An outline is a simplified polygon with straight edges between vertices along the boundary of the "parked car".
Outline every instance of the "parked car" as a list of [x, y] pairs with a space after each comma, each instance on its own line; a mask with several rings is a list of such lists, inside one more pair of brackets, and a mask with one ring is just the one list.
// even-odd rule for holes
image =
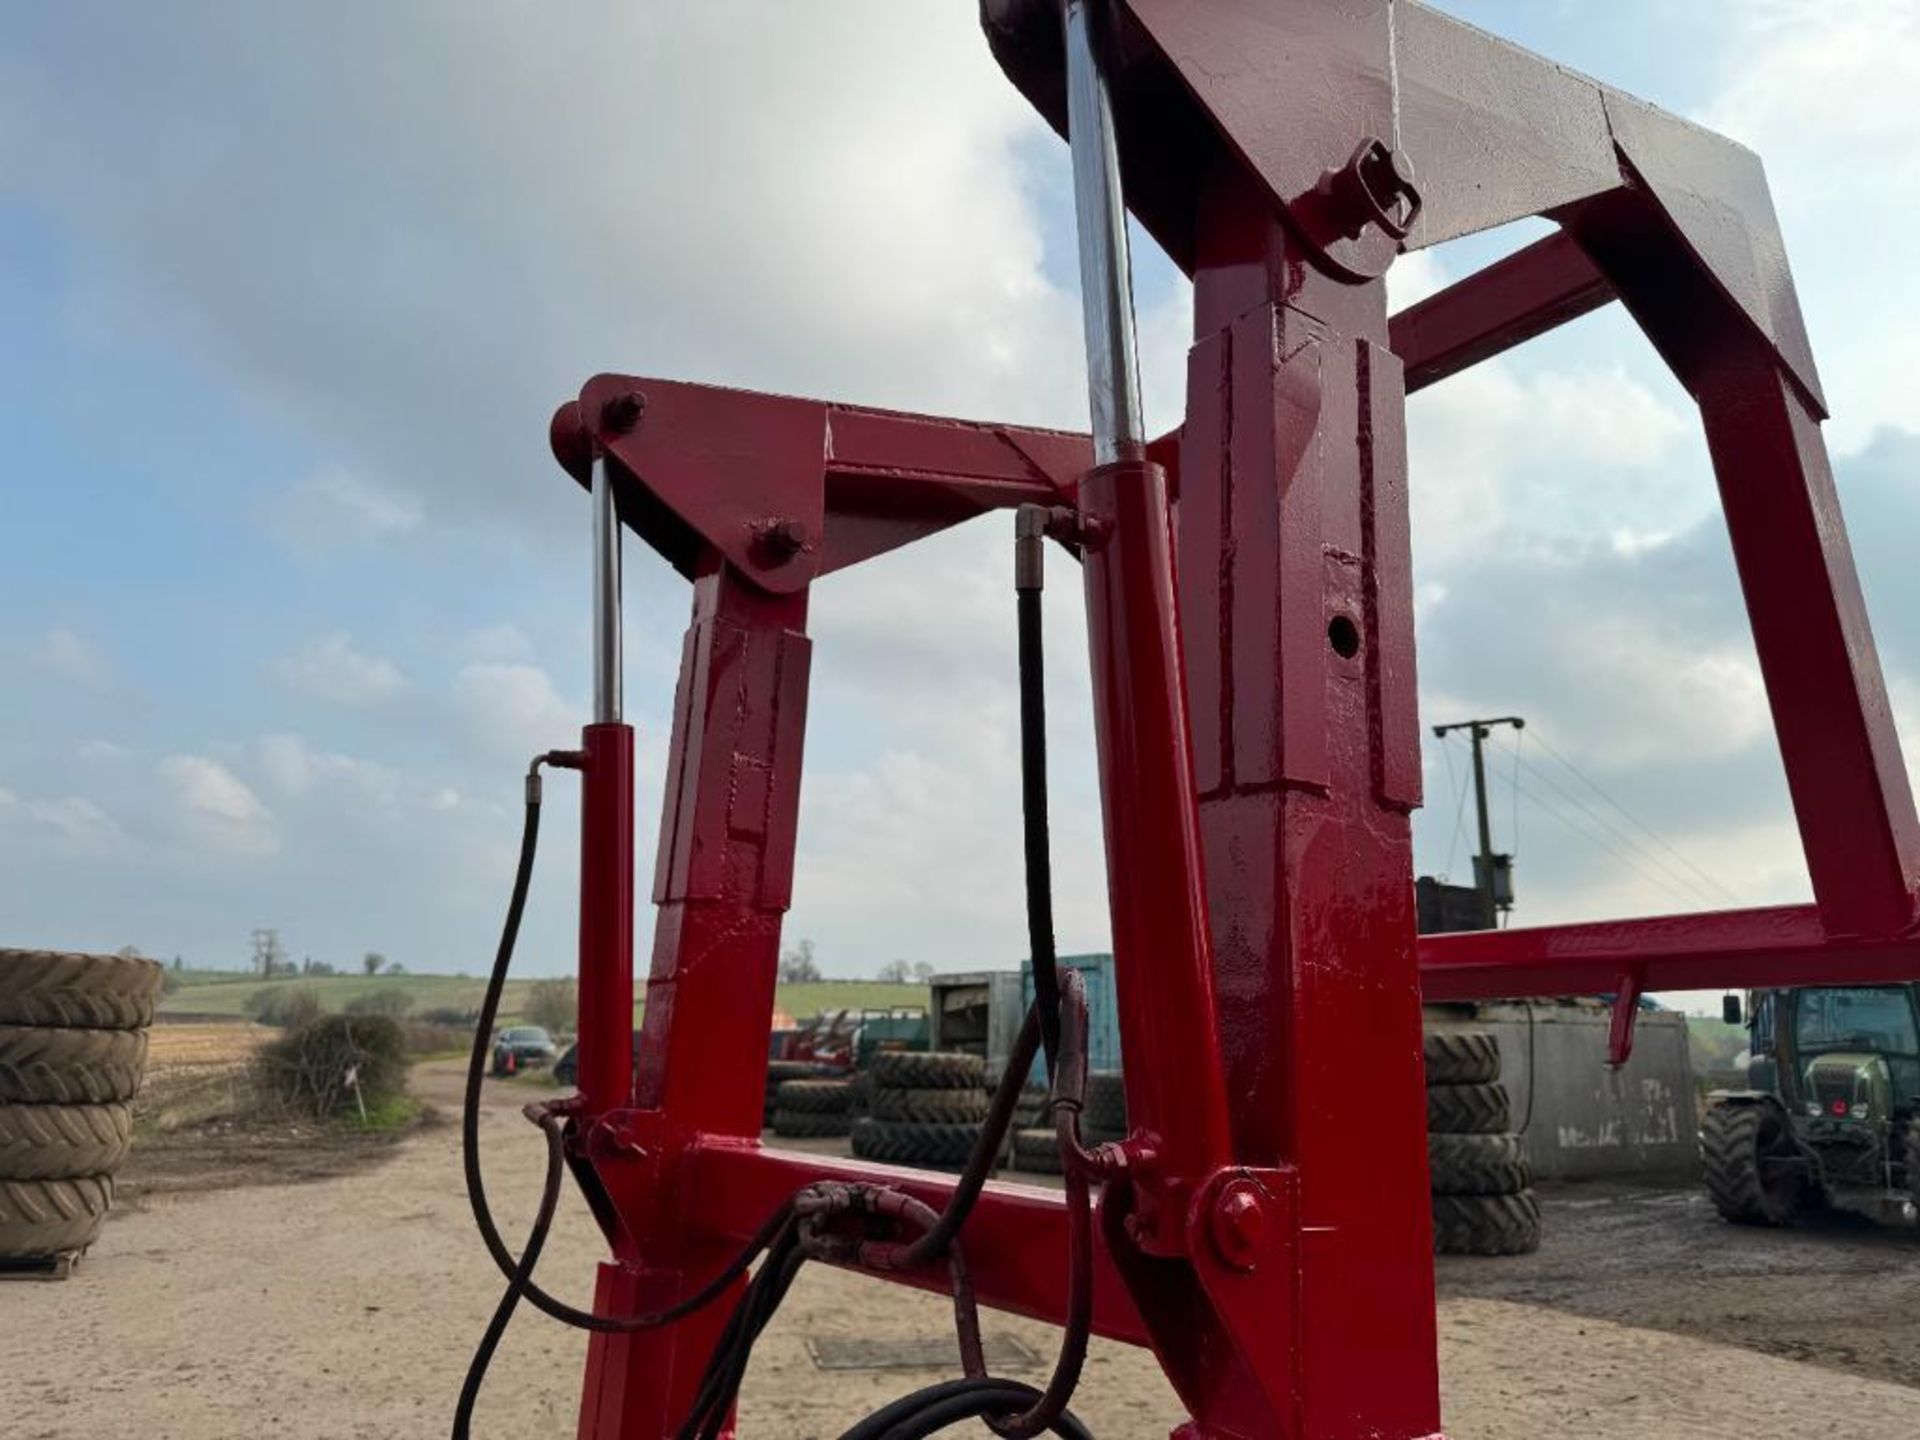
[[[564, 1086], [577, 1086], [577, 1042], [569, 1044], [554, 1066], [553, 1074], [557, 1082]], [[637, 1067], [642, 1047], [642, 1037], [640, 1031], [636, 1029], [633, 1035], [633, 1057]]]
[[500, 1032], [494, 1042], [491, 1067], [494, 1076], [506, 1076], [527, 1068], [540, 1068], [554, 1063], [558, 1047], [545, 1029], [534, 1026], [515, 1026]]

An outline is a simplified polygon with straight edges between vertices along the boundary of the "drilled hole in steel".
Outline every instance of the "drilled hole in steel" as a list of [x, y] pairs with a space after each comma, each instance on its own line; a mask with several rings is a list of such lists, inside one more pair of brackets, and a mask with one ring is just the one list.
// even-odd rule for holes
[[1327, 632], [1330, 645], [1337, 654], [1345, 659], [1352, 659], [1360, 650], [1361, 638], [1359, 629], [1353, 620], [1344, 615], [1336, 615], [1329, 623]]

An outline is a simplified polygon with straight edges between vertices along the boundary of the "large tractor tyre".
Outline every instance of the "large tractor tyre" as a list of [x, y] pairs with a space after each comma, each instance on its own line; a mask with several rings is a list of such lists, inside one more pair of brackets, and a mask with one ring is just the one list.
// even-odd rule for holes
[[776, 1091], [776, 1110], [798, 1113], [812, 1113], [844, 1115], [850, 1111], [852, 1099], [852, 1088], [848, 1081], [803, 1079], [783, 1081]]
[[939, 1052], [884, 1051], [875, 1054], [872, 1067], [876, 1106], [880, 1091], [896, 1089], [980, 1090], [985, 1086], [985, 1063], [980, 1056], [962, 1053]]
[[158, 962], [142, 958], [45, 951], [0, 949], [0, 1024], [112, 1029], [140, 1029], [152, 1023], [165, 972]]
[[773, 1114], [772, 1129], [776, 1135], [789, 1138], [822, 1138], [849, 1135], [851, 1118], [845, 1111], [833, 1112], [801, 1111], [778, 1109]]
[[1017, 1170], [1030, 1173], [1061, 1174], [1063, 1167], [1055, 1130], [1043, 1128], [1026, 1128], [1013, 1132], [1012, 1163]]
[[1028, 1085], [1023, 1088], [1013, 1114], [1013, 1124], [1015, 1129], [1047, 1128], [1049, 1121], [1049, 1093], [1046, 1087]]
[[1536, 1196], [1529, 1190], [1514, 1194], [1483, 1195], [1479, 1194], [1432, 1196], [1435, 1253], [1448, 1255], [1509, 1256], [1532, 1253], [1540, 1247], [1541, 1219]]
[[1129, 1129], [1123, 1075], [1118, 1071], [1092, 1072], [1087, 1076], [1082, 1124], [1086, 1131], [1099, 1133], [1109, 1138], [1122, 1138]]
[[1501, 1061], [1497, 1037], [1489, 1032], [1457, 1030], [1431, 1030], [1423, 1034], [1423, 1054], [1426, 1082], [1429, 1086], [1440, 1085], [1488, 1084], [1500, 1079]]
[[1428, 1136], [1431, 1192], [1444, 1195], [1502, 1195], [1522, 1193], [1532, 1186], [1532, 1172], [1522, 1139], [1516, 1135], [1439, 1133]]
[[1429, 1085], [1426, 1092], [1428, 1129], [1430, 1134], [1501, 1134], [1512, 1130], [1511, 1106], [1506, 1090], [1498, 1084], [1459, 1084]]
[[1916, 1211], [1916, 1217], [1920, 1219], [1920, 1117], [1909, 1121], [1905, 1131], [1905, 1146], [1904, 1153], [1906, 1186]]
[[86, 1248], [96, 1239], [111, 1205], [114, 1185], [108, 1176], [63, 1179], [0, 1181], [0, 1260], [40, 1259]]
[[0, 1025], [0, 1102], [34, 1104], [100, 1104], [132, 1100], [140, 1087], [149, 1042], [145, 1031]]
[[878, 1088], [871, 1096], [871, 1114], [877, 1120], [976, 1125], [985, 1120], [989, 1109], [989, 1097], [984, 1090]]
[[1719, 1104], [1707, 1111], [1700, 1134], [1704, 1184], [1719, 1214], [1734, 1224], [1771, 1227], [1790, 1226], [1807, 1203], [1811, 1188], [1785, 1113], [1776, 1105], [1767, 1103]]
[[895, 1122], [864, 1118], [854, 1124], [853, 1131], [853, 1151], [856, 1156], [893, 1163], [942, 1167], [959, 1167], [967, 1162], [980, 1135], [980, 1126], [974, 1125]]
[[125, 1156], [131, 1141], [131, 1110], [126, 1104], [90, 1105], [0, 1105], [0, 1180], [70, 1179], [111, 1173]]

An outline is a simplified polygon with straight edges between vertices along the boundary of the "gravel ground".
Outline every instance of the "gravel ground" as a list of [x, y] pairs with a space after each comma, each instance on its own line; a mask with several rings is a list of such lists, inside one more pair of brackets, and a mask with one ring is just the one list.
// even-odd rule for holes
[[[467, 1219], [454, 1127], [418, 1131], [371, 1169], [310, 1183], [152, 1196], [144, 1209], [118, 1217], [70, 1283], [0, 1286], [0, 1410], [9, 1440], [223, 1440], [261, 1434], [293, 1440], [388, 1440], [445, 1435], [461, 1373], [499, 1287]], [[1788, 1440], [1826, 1433], [1852, 1440], [1910, 1440], [1920, 1393], [1886, 1377], [1914, 1380], [1920, 1337], [1897, 1323], [1893, 1297], [1920, 1295], [1920, 1243], [1846, 1231], [1733, 1237], [1685, 1197], [1577, 1190], [1549, 1204], [1550, 1245], [1529, 1261], [1442, 1264], [1442, 1354], [1448, 1433], [1456, 1440], [1529, 1440], [1574, 1433], [1609, 1440]], [[946, 1336], [951, 1314], [938, 1299], [816, 1268], [807, 1270], [757, 1352], [743, 1398], [743, 1435], [828, 1440], [862, 1411], [941, 1372], [823, 1373], [811, 1363], [808, 1338], [852, 1333], [894, 1340]], [[524, 1313], [507, 1336], [481, 1404], [476, 1435], [571, 1434], [584, 1346], [576, 1334]], [[1161, 1376], [1144, 1353], [1096, 1342], [1078, 1409], [1104, 1439], [1165, 1435], [1181, 1416]], [[493, 1087], [483, 1133], [496, 1205], [510, 1234], [529, 1220], [541, 1161], [539, 1137], [517, 1115], [521, 1087]], [[552, 1289], [584, 1297], [599, 1248], [584, 1209], [569, 1195], [542, 1270]], [[1025, 1342], [1045, 1366], [1054, 1340], [1045, 1326], [991, 1315], [988, 1333]], [[452, 1110], [456, 1066], [423, 1066], [426, 1097]]]

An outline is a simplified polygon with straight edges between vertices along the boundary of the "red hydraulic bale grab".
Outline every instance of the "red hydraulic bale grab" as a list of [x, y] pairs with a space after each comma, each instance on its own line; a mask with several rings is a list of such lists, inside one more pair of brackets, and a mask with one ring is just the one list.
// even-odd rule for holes
[[[1920, 836], [1818, 428], [1825, 407], [1761, 168], [1742, 148], [1419, 5], [1378, 0], [1072, 0], [999, 0], [983, 0], [986, 37], [1009, 79], [1073, 143], [1095, 427], [1090, 437], [605, 374], [555, 416], [555, 455], [596, 497], [596, 718], [572, 764], [584, 769], [581, 1089], [560, 1139], [612, 1248], [595, 1299], [600, 1318], [692, 1309], [672, 1324], [595, 1327], [579, 1430], [583, 1440], [663, 1440], [702, 1404], [731, 1433], [705, 1381], [751, 1285], [729, 1263], [804, 1191], [807, 1226], [878, 1196], [922, 1226], [967, 1188], [952, 1177], [761, 1148], [759, 1137], [774, 968], [791, 889], [809, 665], [808, 591], [830, 574], [994, 509], [1047, 506], [1083, 554], [1131, 1141], [1101, 1192], [1091, 1266], [1093, 1332], [1152, 1347], [1191, 1416], [1182, 1439], [1412, 1440], [1440, 1433], [1419, 1035], [1421, 998], [1909, 978], [1920, 973], [1914, 902]], [[1409, 818], [1421, 801], [1404, 424], [1405, 396], [1617, 298], [1701, 406], [1817, 901], [1808, 907], [1415, 940]], [[617, 708], [618, 526], [636, 531], [693, 584], [652, 895], [659, 910], [638, 1061], [631, 1062], [631, 734]], [[1073, 1212], [1060, 1194], [988, 1184], [965, 1220], [966, 1289], [981, 1303], [1059, 1322]], [[1185, 422], [1157, 440], [1139, 430], [1120, 195], [1195, 284]], [[1382, 277], [1399, 254], [1527, 216], [1550, 218], [1560, 232], [1392, 318]], [[936, 1291], [958, 1284], [946, 1261], [889, 1271], [889, 1278]]]

